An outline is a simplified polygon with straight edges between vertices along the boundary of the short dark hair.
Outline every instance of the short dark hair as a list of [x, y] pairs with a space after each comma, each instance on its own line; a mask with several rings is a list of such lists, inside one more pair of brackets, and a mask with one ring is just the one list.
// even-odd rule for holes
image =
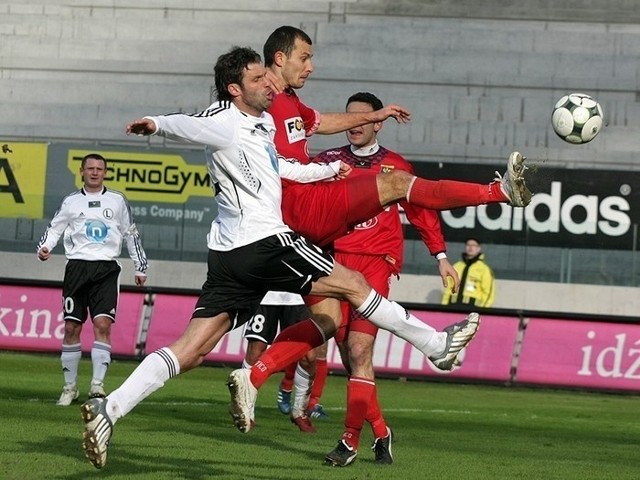
[[359, 92], [352, 95], [347, 101], [346, 106], [353, 102], [360, 102], [368, 104], [372, 107], [374, 111], [380, 110], [384, 107], [382, 101], [377, 97], [373, 94], [368, 92]]
[[267, 39], [263, 47], [263, 54], [266, 68], [274, 64], [275, 54], [279, 51], [283, 51], [288, 58], [293, 51], [296, 39], [299, 39], [312, 46], [312, 39], [302, 30], [292, 26], [281, 26], [274, 31]]
[[97, 153], [90, 153], [86, 155], [82, 159], [81, 163], [81, 167], [83, 170], [88, 159], [94, 159], [99, 160], [103, 162], [106, 170], [107, 164], [107, 160], [101, 155]]
[[481, 242], [475, 237], [467, 237], [465, 241], [465, 244], [470, 241], [475, 242], [480, 246], [481, 246]]
[[249, 47], [243, 47], [233, 46], [230, 51], [218, 57], [217, 61], [214, 67], [214, 71], [216, 94], [217, 99], [221, 101], [234, 99], [228, 90], [228, 86], [235, 83], [241, 85], [244, 74], [244, 72], [250, 64], [261, 63], [261, 58], [259, 54]]

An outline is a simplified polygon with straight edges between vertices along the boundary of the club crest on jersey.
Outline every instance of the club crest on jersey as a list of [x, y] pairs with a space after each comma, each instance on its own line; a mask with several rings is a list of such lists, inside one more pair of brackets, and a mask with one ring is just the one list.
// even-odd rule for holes
[[109, 208], [105, 208], [103, 211], [103, 216], [107, 219], [112, 219], [114, 215], [114, 214], [113, 210]]
[[305, 139], [306, 135], [304, 124], [301, 117], [291, 117], [293, 118], [285, 119], [284, 122], [285, 130], [289, 144], [293, 144], [294, 143]]
[[395, 166], [393, 165], [381, 165], [381, 173], [389, 173], [394, 170]]
[[378, 224], [378, 219], [377, 217], [373, 217], [365, 222], [355, 225], [354, 229], [357, 230], [365, 230], [373, 228]]

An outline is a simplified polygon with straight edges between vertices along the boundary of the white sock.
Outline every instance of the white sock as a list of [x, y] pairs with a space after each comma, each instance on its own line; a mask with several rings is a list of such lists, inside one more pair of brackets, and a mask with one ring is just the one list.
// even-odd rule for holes
[[77, 383], [78, 369], [82, 354], [81, 349], [81, 343], [69, 345], [63, 344], [61, 350], [61, 361], [64, 379], [67, 385]]
[[447, 336], [445, 332], [439, 332], [429, 325], [421, 321], [407, 311], [401, 306], [395, 302], [391, 302], [372, 289], [364, 303], [357, 307], [357, 311], [378, 327], [389, 331], [410, 343], [428, 357], [442, 353], [445, 349]]
[[[249, 364], [246, 359], [243, 359], [242, 365], [241, 368], [246, 369], [251, 369], [252, 365]], [[250, 418], [253, 420], [255, 420], [255, 404], [254, 402], [252, 410], [250, 414]]]
[[120, 418], [124, 416], [149, 395], [162, 387], [166, 381], [180, 373], [180, 366], [177, 359], [171, 350], [166, 347], [158, 350], [147, 356], [125, 381], [120, 387], [107, 396], [107, 404], [108, 414], [113, 423]]
[[294, 377], [294, 384], [295, 392], [291, 412], [291, 416], [295, 418], [299, 417], [306, 413], [309, 402], [313, 382], [313, 378], [302, 368], [300, 364], [297, 365]]
[[111, 345], [103, 342], [94, 341], [91, 352], [91, 356], [93, 369], [93, 376], [92, 383], [103, 383], [109, 366], [111, 361]]

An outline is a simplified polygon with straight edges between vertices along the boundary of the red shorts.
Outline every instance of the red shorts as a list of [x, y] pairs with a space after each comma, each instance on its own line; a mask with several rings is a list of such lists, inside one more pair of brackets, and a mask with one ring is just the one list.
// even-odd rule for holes
[[[386, 298], [389, 294], [390, 290], [390, 282], [391, 278], [394, 273], [394, 267], [382, 257], [369, 255], [345, 254], [337, 253], [335, 256], [336, 262], [341, 264], [348, 268], [358, 271], [363, 274], [368, 283], [379, 293]], [[353, 309], [349, 303], [345, 301], [341, 302], [342, 312], [342, 323], [335, 336], [336, 342], [340, 343], [346, 340], [350, 331], [355, 331], [363, 333], [367, 333], [375, 337], [377, 334], [378, 328]]]
[[282, 210], [284, 222], [295, 232], [301, 235], [311, 242], [321, 247], [325, 247], [351, 230], [354, 225], [366, 221], [382, 212], [383, 208], [380, 204], [375, 175], [361, 175], [337, 181], [321, 182], [306, 184], [295, 183], [283, 185]]

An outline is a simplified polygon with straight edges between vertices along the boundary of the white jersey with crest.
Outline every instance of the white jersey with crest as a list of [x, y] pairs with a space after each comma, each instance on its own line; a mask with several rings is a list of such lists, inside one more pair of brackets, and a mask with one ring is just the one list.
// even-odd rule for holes
[[157, 127], [155, 134], [175, 140], [206, 145], [208, 166], [215, 197], [218, 204], [218, 214], [212, 223], [207, 244], [210, 250], [226, 251], [250, 244], [269, 236], [292, 230], [282, 220], [281, 205], [282, 194], [281, 177], [304, 183], [333, 178], [339, 171], [340, 161], [325, 165], [314, 164], [303, 165], [294, 160], [287, 160], [277, 154], [274, 143], [275, 127], [272, 116], [265, 112], [258, 118], [241, 111], [228, 100], [213, 103], [208, 109], [196, 114], [176, 114], [144, 117], [153, 120]]
[[63, 241], [66, 258], [89, 261], [111, 261], [120, 256], [123, 239], [127, 242], [128, 252], [135, 265], [136, 272], [143, 274], [147, 271], [147, 259], [141, 243], [140, 237], [132, 217], [130, 206], [125, 196], [120, 192], [103, 187], [100, 192], [87, 192], [83, 188], [66, 196], [42, 237], [37, 247], [37, 251], [45, 247], [51, 252], [64, 233]]

